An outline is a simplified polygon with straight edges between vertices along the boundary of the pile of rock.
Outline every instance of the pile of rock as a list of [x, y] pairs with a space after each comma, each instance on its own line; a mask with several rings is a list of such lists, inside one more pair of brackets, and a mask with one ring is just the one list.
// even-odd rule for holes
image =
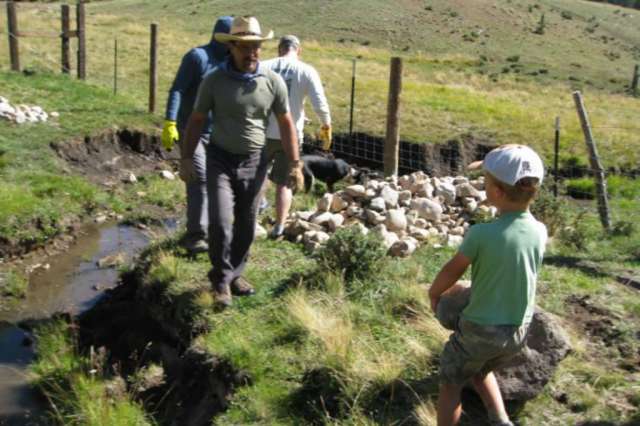
[[55, 112], [48, 113], [38, 106], [30, 106], [22, 104], [14, 106], [12, 106], [6, 98], [0, 96], [0, 120], [4, 119], [15, 122], [17, 124], [23, 124], [27, 122], [45, 122], [50, 118], [55, 118], [59, 117], [59, 113]]
[[353, 185], [333, 194], [326, 193], [318, 203], [316, 211], [299, 212], [292, 214], [285, 229], [286, 237], [295, 242], [304, 243], [308, 252], [312, 253], [330, 239], [330, 234], [342, 228], [357, 227], [363, 233], [372, 233], [380, 235], [392, 256], [407, 257], [421, 244], [430, 243], [436, 244], [445, 243], [451, 246], [459, 245], [470, 226], [471, 217], [479, 208], [494, 217], [496, 213], [495, 209], [482, 204], [486, 199], [483, 177], [473, 180], [461, 176], [440, 178], [430, 177], [422, 171], [397, 178], [393, 176], [385, 179], [372, 179], [363, 184]]

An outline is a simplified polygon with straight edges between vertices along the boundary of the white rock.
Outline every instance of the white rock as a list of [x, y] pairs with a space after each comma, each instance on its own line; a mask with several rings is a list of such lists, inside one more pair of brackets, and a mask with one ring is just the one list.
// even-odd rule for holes
[[457, 226], [451, 229], [450, 230], [450, 235], [452, 235], [463, 236], [465, 233], [465, 231], [463, 227], [461, 226]]
[[456, 176], [453, 181], [453, 184], [456, 185], [465, 184], [469, 183], [469, 179], [467, 177], [461, 176]]
[[366, 182], [365, 186], [366, 190], [370, 190], [377, 191], [379, 190], [380, 185], [379, 181], [375, 180], [370, 180]]
[[319, 232], [317, 231], [308, 231], [303, 234], [303, 242], [306, 243], [310, 241], [312, 241], [313, 237]]
[[26, 123], [27, 120], [25, 114], [20, 112], [19, 112], [15, 114], [14, 118], [14, 122], [17, 124], [22, 124]]
[[457, 247], [461, 245], [463, 241], [463, 237], [461, 236], [453, 235], [449, 234], [447, 238], [447, 245], [450, 247]]
[[256, 223], [256, 227], [254, 237], [256, 239], [266, 238], [268, 233], [267, 232], [265, 228], [260, 225], [261, 224]]
[[330, 212], [323, 212], [319, 211], [319, 212], [313, 215], [310, 219], [310, 223], [323, 226], [328, 223], [328, 222], [333, 216], [334, 215]]
[[419, 218], [419, 213], [415, 210], [409, 210], [405, 215], [406, 217], [408, 226], [412, 226], [415, 225], [416, 220]]
[[318, 243], [313, 241], [308, 241], [310, 242], [305, 243], [305, 249], [308, 254], [311, 255], [319, 248], [321, 247], [321, 244]]
[[408, 240], [396, 241], [390, 248], [389, 251], [392, 256], [397, 257], [401, 257], [405, 258], [411, 255], [416, 249], [417, 245], [411, 241]]
[[391, 188], [391, 185], [383, 187], [380, 193], [380, 197], [383, 198], [387, 209], [395, 208], [398, 202], [399, 195], [397, 191]]
[[164, 179], [171, 180], [175, 180], [175, 176], [172, 172], [165, 170], [164, 170], [160, 172], [161, 177]]
[[329, 211], [330, 208], [332, 203], [333, 198], [333, 194], [327, 193], [326, 192], [318, 203], [317, 208], [318, 211]]
[[308, 221], [315, 212], [311, 211], [302, 211], [300, 212], [296, 212], [294, 216], [294, 218], [299, 218], [305, 221]]
[[340, 212], [346, 209], [353, 200], [348, 194], [340, 192], [336, 192], [338, 193], [333, 194], [330, 211], [336, 213]]
[[30, 111], [38, 115], [44, 112], [42, 108], [39, 106], [34, 106], [30, 108]]
[[406, 175], [399, 178], [398, 179], [398, 183], [403, 190], [410, 190], [413, 180], [412, 176], [410, 175]]
[[475, 213], [476, 209], [477, 211], [478, 205], [477, 203], [474, 199], [473, 201], [469, 201], [469, 202], [465, 204], [465, 208], [471, 213]]
[[48, 119], [48, 118], [47, 114], [39, 114], [37, 117], [38, 120], [42, 122], [46, 122]]
[[386, 227], [384, 224], [380, 224], [370, 229], [371, 234], [382, 236], [380, 237], [385, 238], [388, 232]]
[[489, 213], [492, 218], [495, 218], [497, 215], [498, 211], [496, 207], [492, 206], [490, 206], [489, 209]]
[[343, 215], [341, 214], [335, 214], [329, 219], [328, 224], [329, 230], [332, 232], [336, 232], [337, 229], [342, 226], [345, 220]]
[[126, 183], [137, 183], [138, 181], [136, 175], [131, 172], [124, 172], [121, 177], [121, 180]]
[[370, 210], [373, 210], [378, 212], [382, 212], [386, 210], [386, 203], [384, 198], [380, 197], [375, 197], [377, 198], [372, 199], [368, 207], [369, 207]]
[[401, 201], [407, 201], [411, 200], [412, 196], [412, 192], [409, 190], [404, 190], [398, 193], [398, 200]]
[[419, 241], [424, 241], [428, 239], [431, 234], [430, 234], [428, 230], [424, 229], [413, 228], [412, 232], [410, 233], [411, 237], [412, 237]]
[[483, 177], [470, 181], [470, 184], [476, 189], [480, 191], [485, 190], [485, 182]]
[[377, 190], [367, 189], [363, 198], [367, 201], [369, 201], [377, 197]]
[[0, 103], [0, 112], [3, 113], [12, 112], [10, 111], [11, 107], [10, 104], [6, 103]]
[[9, 103], [8, 99], [1, 96], [0, 97], [0, 103]]
[[366, 235], [369, 233], [369, 229], [363, 224], [361, 223], [359, 223], [352, 227], [359, 230], [361, 234]]
[[428, 227], [428, 221], [422, 218], [417, 218], [414, 224], [414, 225], [416, 228], [421, 229], [427, 229]]
[[363, 210], [361, 207], [354, 204], [349, 206], [346, 211], [346, 214], [351, 217], [355, 216], [356, 217], [361, 217]]
[[438, 230], [434, 227], [432, 227], [427, 230], [430, 234], [430, 235], [434, 237], [439, 235], [439, 234]]
[[321, 232], [316, 232], [314, 236], [311, 239], [311, 240], [323, 245], [327, 243], [330, 239], [330, 235], [324, 232], [319, 231]]
[[345, 188], [345, 192], [351, 196], [355, 198], [358, 197], [364, 197], [366, 189], [363, 185], [352, 185]]
[[365, 210], [366, 220], [373, 224], [376, 224], [377, 219], [381, 216], [380, 213], [370, 209], [367, 209]]
[[429, 199], [425, 198], [416, 198], [411, 201], [411, 210], [416, 210], [421, 218], [428, 220], [438, 220], [440, 216], [443, 212], [442, 206], [439, 204]]
[[407, 220], [405, 215], [402, 210], [392, 209], [387, 211], [385, 222], [385, 224], [388, 230], [393, 232], [406, 230], [407, 226]]
[[392, 232], [388, 232], [385, 236], [384, 239], [384, 243], [387, 248], [389, 248], [399, 240], [399, 239], [398, 235]]
[[435, 188], [437, 188], [440, 184], [441, 183], [440, 179], [436, 177], [432, 177], [430, 181], [431, 185]]
[[480, 196], [480, 195], [479, 191], [473, 187], [470, 183], [465, 183], [457, 185], [456, 186], [456, 195], [459, 197], [472, 197], [476, 199], [482, 198]]
[[425, 183], [416, 193], [417, 197], [428, 198], [433, 198], [435, 189], [434, 188], [430, 183]]
[[51, 118], [57, 118], [61, 115], [57, 112], [51, 112], [50, 115]]
[[101, 215], [99, 215], [94, 218], [94, 222], [99, 224], [103, 223], [107, 220], [107, 216], [103, 214]]
[[456, 195], [456, 188], [452, 184], [443, 182], [438, 186], [436, 187], [435, 194], [437, 196], [442, 196], [445, 204], [451, 204], [455, 201]]

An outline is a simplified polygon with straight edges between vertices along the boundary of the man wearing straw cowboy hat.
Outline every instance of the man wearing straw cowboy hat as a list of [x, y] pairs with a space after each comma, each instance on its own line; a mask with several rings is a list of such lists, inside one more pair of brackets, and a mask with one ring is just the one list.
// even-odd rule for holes
[[251, 17], [234, 19], [229, 33], [215, 33], [215, 39], [228, 45], [231, 54], [201, 84], [192, 114], [187, 125], [184, 150], [182, 154], [180, 176], [186, 183], [197, 179], [193, 155], [208, 112], [213, 110], [214, 124], [207, 153], [207, 188], [209, 199], [209, 256], [213, 267], [208, 274], [218, 303], [224, 306], [232, 305], [232, 295], [251, 295], [255, 290], [242, 276], [254, 236], [261, 190], [267, 171], [267, 158], [263, 148], [266, 142], [266, 130], [271, 112], [275, 115], [281, 134], [283, 148], [289, 159], [288, 182], [294, 193], [303, 186], [302, 165], [299, 155], [296, 129], [290, 114], [286, 84], [278, 74], [260, 66], [261, 42], [273, 39], [273, 30], [263, 36], [257, 19]]

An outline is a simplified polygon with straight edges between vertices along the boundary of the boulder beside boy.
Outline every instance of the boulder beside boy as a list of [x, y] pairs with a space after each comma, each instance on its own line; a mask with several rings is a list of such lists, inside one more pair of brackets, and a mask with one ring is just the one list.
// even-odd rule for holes
[[470, 229], [457, 253], [442, 269], [428, 291], [432, 309], [436, 314], [438, 300], [443, 293], [456, 283], [470, 265], [472, 265], [472, 285], [468, 306], [462, 311], [455, 330], [446, 344], [440, 357], [441, 371], [441, 383], [438, 404], [438, 426], [457, 425], [461, 415], [461, 391], [464, 384], [471, 379], [487, 410], [491, 425], [502, 426], [514, 425], [509, 420], [493, 370], [513, 357], [524, 347], [529, 325], [533, 316], [537, 276], [540, 270], [547, 240], [547, 228], [530, 214], [529, 207], [534, 201], [543, 179], [544, 167], [540, 157], [530, 148], [520, 145], [506, 145], [489, 152], [484, 161], [470, 165], [470, 169], [482, 167], [485, 173], [487, 201], [498, 209], [499, 219], [491, 223], [476, 225]]

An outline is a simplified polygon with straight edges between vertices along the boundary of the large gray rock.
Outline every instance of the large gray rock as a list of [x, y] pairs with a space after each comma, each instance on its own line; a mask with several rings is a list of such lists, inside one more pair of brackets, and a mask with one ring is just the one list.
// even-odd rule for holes
[[504, 400], [521, 401], [528, 401], [538, 396], [542, 391], [545, 385], [550, 381], [557, 366], [573, 350], [568, 336], [554, 316], [546, 312], [540, 308], [536, 308], [529, 330], [526, 346], [517, 355], [495, 371]]
[[[545, 385], [550, 381], [557, 366], [571, 352], [572, 347], [568, 336], [554, 316], [546, 312], [540, 308], [536, 308], [529, 329], [526, 345], [517, 355], [495, 371], [502, 395], [504, 400], [513, 401], [527, 401], [535, 398], [541, 393]], [[445, 328], [452, 329], [459, 314], [467, 305], [470, 292], [470, 283], [466, 281], [460, 281], [443, 294], [438, 304], [437, 318]]]
[[439, 220], [440, 216], [443, 212], [442, 206], [436, 202], [426, 198], [416, 198], [411, 201], [410, 208], [417, 211], [420, 217], [426, 220]]
[[403, 211], [398, 209], [391, 209], [393, 210], [388, 210], [386, 215], [385, 224], [388, 230], [393, 232], [397, 231], [406, 230], [407, 226], [407, 220]]
[[455, 201], [456, 195], [456, 190], [455, 186], [450, 183], [442, 182], [436, 188], [435, 195], [443, 197], [445, 204], [451, 204]]

